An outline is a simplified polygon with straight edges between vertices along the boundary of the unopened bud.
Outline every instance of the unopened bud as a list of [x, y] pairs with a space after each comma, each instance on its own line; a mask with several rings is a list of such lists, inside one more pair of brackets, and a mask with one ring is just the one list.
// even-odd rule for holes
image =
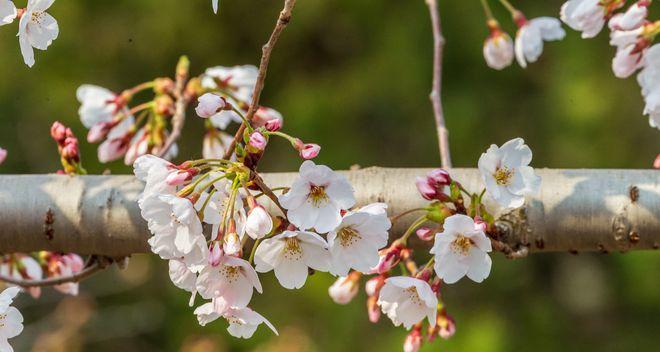
[[154, 92], [158, 94], [170, 94], [174, 91], [175, 85], [174, 81], [167, 77], [163, 77], [165, 78], [156, 78], [154, 81]]
[[155, 113], [159, 115], [166, 116], [173, 115], [175, 111], [174, 101], [169, 95], [163, 94], [156, 97], [154, 102], [155, 104], [154, 109]]

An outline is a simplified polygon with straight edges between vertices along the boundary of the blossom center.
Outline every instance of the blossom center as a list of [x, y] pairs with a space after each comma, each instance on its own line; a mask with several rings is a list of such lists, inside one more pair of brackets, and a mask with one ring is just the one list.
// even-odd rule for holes
[[404, 291], [409, 295], [409, 299], [411, 303], [418, 306], [422, 306], [425, 304], [424, 303], [419, 296], [417, 289], [415, 286], [411, 286]]
[[220, 270], [221, 274], [228, 283], [233, 283], [237, 281], [239, 277], [240, 273], [240, 269], [237, 267], [230, 266], [224, 265]]
[[451, 248], [454, 253], [460, 254], [464, 256], [468, 254], [470, 249], [471, 248], [473, 244], [471, 240], [467, 237], [461, 234], [459, 234], [454, 240], [451, 244]]
[[319, 186], [313, 185], [310, 189], [309, 197], [314, 205], [318, 207], [321, 203], [325, 203], [328, 199], [329, 198], [325, 190], [325, 186]]
[[31, 15], [31, 22], [39, 24], [41, 24], [41, 21], [43, 17], [43, 12], [32, 12]]
[[286, 259], [293, 260], [298, 260], [302, 259], [302, 249], [300, 245], [300, 241], [294, 237], [290, 237], [285, 239], [284, 256]]
[[513, 175], [513, 171], [506, 167], [498, 167], [493, 176], [495, 179], [497, 184], [503, 186], [508, 185]]
[[338, 231], [338, 237], [341, 245], [344, 247], [348, 247], [352, 245], [362, 238], [358, 232], [354, 229], [351, 227], [344, 227]]

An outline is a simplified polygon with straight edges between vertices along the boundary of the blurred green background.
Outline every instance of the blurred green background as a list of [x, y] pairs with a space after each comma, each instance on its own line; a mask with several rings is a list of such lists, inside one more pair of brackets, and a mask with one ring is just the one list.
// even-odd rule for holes
[[[427, 98], [431, 81], [432, 41], [427, 10], [423, 0], [300, 0], [290, 25], [274, 53], [262, 102], [285, 114], [285, 131], [323, 146], [319, 161], [338, 169], [359, 165], [434, 167], [439, 163], [432, 111]], [[73, 0], [56, 2], [49, 11], [59, 22], [61, 34], [47, 52], [37, 51], [35, 68], [29, 69], [22, 63], [14, 24], [0, 27], [0, 145], [10, 151], [6, 162], [0, 166], [0, 173], [46, 173], [59, 169], [55, 146], [47, 134], [52, 121], [61, 120], [82, 137], [86, 134], [76, 115], [75, 89], [82, 83], [95, 83], [117, 91], [159, 76], [170, 76], [179, 54], [189, 54], [194, 75], [213, 65], [258, 64], [260, 47], [267, 38], [283, 1], [269, 0], [221, 0], [221, 14], [213, 15], [208, 0]], [[446, 44], [443, 98], [455, 166], [472, 167], [486, 146], [520, 136], [533, 148], [536, 167], [573, 168], [648, 168], [659, 151], [658, 131], [649, 127], [636, 79], [617, 80], [609, 70], [613, 51], [604, 32], [595, 40], [583, 40], [570, 29], [565, 41], [547, 44], [541, 60], [523, 71], [516, 64], [502, 72], [487, 69], [482, 56], [482, 43], [487, 34], [479, 1], [440, 1]], [[376, 325], [367, 322], [363, 294], [346, 307], [334, 305], [325, 292], [333, 280], [327, 274], [314, 275], [302, 290], [289, 292], [276, 285], [271, 274], [263, 275], [266, 294], [255, 296], [253, 306], [281, 330], [277, 338], [262, 326], [250, 341], [237, 340], [227, 335], [223, 321], [200, 328], [187, 305], [188, 296], [168, 283], [166, 263], [147, 256], [134, 256], [128, 270], [104, 273], [82, 284], [80, 298], [65, 298], [49, 291], [37, 302], [26, 296], [17, 301], [26, 318], [26, 332], [12, 341], [17, 351], [399, 351], [406, 332], [392, 327], [386, 318]], [[464, 280], [443, 290], [449, 311], [456, 319], [458, 332], [452, 339], [425, 346], [423, 350], [470, 351], [655, 351], [660, 341], [660, 254], [651, 252], [606, 255], [546, 254], [511, 262], [496, 256], [492, 276], [480, 286]], [[279, 141], [273, 143], [261, 170], [290, 172], [300, 163], [288, 145]], [[190, 117], [182, 142], [181, 160], [201, 155], [202, 123]], [[96, 147], [82, 143], [83, 162], [90, 173], [127, 173], [131, 170], [119, 162], [104, 166], [94, 162]], [[557, 16], [562, 0], [514, 2], [530, 17], [545, 15]], [[491, 0], [500, 23], [511, 32], [514, 28], [507, 14]]]

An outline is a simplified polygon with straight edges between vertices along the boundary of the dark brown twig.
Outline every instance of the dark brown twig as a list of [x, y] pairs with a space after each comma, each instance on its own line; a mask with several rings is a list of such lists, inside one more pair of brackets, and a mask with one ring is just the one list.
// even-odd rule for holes
[[157, 151], [157, 156], [162, 158], [166, 154], [173, 144], [177, 141], [181, 134], [185, 121], [185, 115], [187, 103], [187, 99], [184, 93], [189, 73], [189, 61], [187, 57], [182, 56], [177, 64], [176, 73], [175, 88], [173, 93], [176, 100], [175, 103], [175, 111], [172, 117], [172, 131], [161, 149]]
[[23, 287], [41, 287], [54, 286], [72, 282], [78, 282], [93, 275], [98, 272], [104, 269], [112, 262], [110, 259], [103, 257], [98, 258], [94, 257], [95, 259], [90, 260], [91, 263], [78, 273], [68, 276], [56, 277], [40, 280], [26, 280], [0, 275], [0, 281], [11, 284]]
[[263, 181], [259, 175], [255, 172], [253, 172], [252, 175], [252, 180], [262, 192], [264, 194], [271, 199], [276, 206], [280, 209], [283, 214], [286, 214], [286, 211], [279, 202], [279, 201], [277, 197], [274, 193]]
[[[271, 54], [281, 34], [290, 21], [292, 12], [297, 0], [285, 0], [284, 7], [280, 13], [274, 29], [267, 43], [262, 48], [262, 55], [256, 83], [252, 95], [252, 99], [246, 118], [247, 121], [251, 121], [255, 113], [259, 106], [260, 95], [263, 89], [269, 63]], [[241, 139], [246, 128], [245, 123], [242, 123], [225, 153], [222, 159], [229, 159], [233, 153], [237, 144]]]
[[437, 0], [425, 0], [429, 10], [431, 19], [433, 33], [434, 45], [433, 76], [432, 90], [429, 96], [433, 107], [436, 125], [439, 143], [439, 148], [441, 160], [441, 164], [443, 168], [452, 168], [449, 143], [449, 134], [446, 127], [442, 105], [441, 96], [442, 65], [443, 51], [445, 41], [441, 29], [441, 24], [438, 7]]

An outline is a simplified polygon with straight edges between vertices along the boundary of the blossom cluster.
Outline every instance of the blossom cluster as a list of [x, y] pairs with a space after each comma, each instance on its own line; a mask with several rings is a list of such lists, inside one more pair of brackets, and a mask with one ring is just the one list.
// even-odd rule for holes
[[15, 20], [19, 20], [17, 37], [18, 36], [20, 48], [24, 61], [27, 66], [31, 67], [35, 64], [34, 49], [46, 50], [59, 35], [59, 27], [56, 19], [46, 12], [56, 0], [28, 0], [26, 8], [17, 8], [12, 0], [0, 0], [0, 26], [10, 24]]
[[[69, 277], [82, 271], [84, 267], [83, 259], [79, 255], [72, 253], [64, 254], [45, 251], [27, 253], [16, 253], [0, 256], [0, 275], [19, 280], [36, 281], [55, 278]], [[63, 294], [78, 296], [79, 288], [79, 282], [66, 282], [52, 287]], [[35, 298], [39, 298], [41, 291], [40, 287], [23, 288]]]
[[644, 114], [649, 116], [649, 122], [651, 126], [660, 129], [660, 44], [654, 44], [655, 37], [660, 33], [660, 21], [649, 21], [648, 16], [648, 10], [652, 0], [639, 0], [621, 12], [615, 12], [625, 6], [625, 1], [617, 0], [570, 0], [563, 5], [561, 11], [561, 18], [572, 28], [582, 32], [582, 38], [593, 38], [604, 28], [606, 23], [610, 32], [610, 44], [618, 49], [612, 61], [612, 70], [617, 78], [626, 78], [639, 71], [637, 78], [646, 104], [644, 110]]
[[[241, 110], [241, 102], [248, 99], [254, 80], [249, 79], [251, 68], [210, 68], [200, 84], [215, 90], [230, 81], [231, 95], [215, 91], [199, 95], [196, 113], [208, 123], [223, 129], [232, 121], [242, 122], [245, 129], [241, 138], [233, 140], [235, 149], [230, 158], [208, 157], [176, 164], [150, 154], [139, 156], [133, 164], [135, 176], [146, 184], [137, 203], [152, 235], [148, 241], [152, 251], [168, 262], [170, 277], [175, 286], [191, 293], [190, 303], [201, 326], [223, 317], [228, 322], [230, 335], [249, 339], [262, 323], [278, 333], [268, 320], [249, 307], [255, 292], [264, 293], [259, 274], [272, 272], [281, 286], [290, 290], [303, 288], [311, 272], [326, 272], [339, 278], [328, 290], [332, 299], [341, 304], [349, 303], [357, 293], [362, 276], [371, 276], [366, 282], [368, 318], [374, 323], [384, 314], [397, 326], [402, 325], [411, 331], [405, 343], [409, 350], [421, 346], [423, 319], [428, 319], [427, 339], [449, 338], [455, 330], [454, 322], [439, 299], [441, 282], [452, 284], [466, 276], [476, 282], [482, 282], [491, 273], [491, 241], [497, 241], [493, 218], [482, 201], [486, 193], [503, 208], [521, 208], [526, 197], [539, 191], [540, 179], [529, 165], [533, 154], [519, 137], [500, 146], [492, 145], [480, 158], [478, 164], [485, 186], [481, 193], [471, 193], [445, 171], [438, 169], [416, 180], [418, 190], [429, 206], [389, 217], [387, 203], [358, 205], [354, 189], [344, 175], [310, 160], [318, 154], [319, 147], [281, 132], [282, 118], [278, 113], [265, 120], [258, 113], [249, 121]], [[267, 185], [256, 169], [270, 137], [281, 137], [290, 142], [304, 160], [291, 185]], [[414, 233], [431, 246], [427, 254], [432, 259], [419, 269], [407, 239]], [[416, 211], [424, 212], [402, 235], [391, 238], [392, 224], [405, 215]], [[405, 267], [399, 272], [399, 262]]]

